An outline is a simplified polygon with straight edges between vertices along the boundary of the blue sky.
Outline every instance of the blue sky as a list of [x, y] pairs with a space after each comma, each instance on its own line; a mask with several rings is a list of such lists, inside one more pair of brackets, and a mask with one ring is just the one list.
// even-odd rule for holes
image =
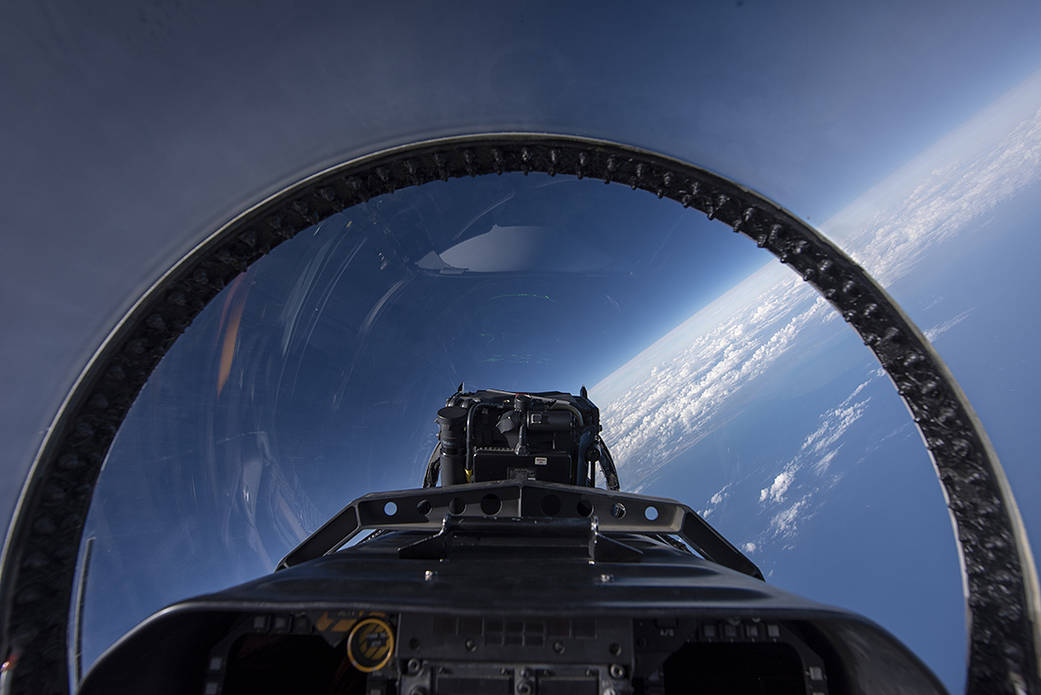
[[[801, 592], [865, 612], [901, 636], [939, 672], [952, 690], [960, 689], [964, 641], [958, 565], [943, 500], [916, 431], [872, 357], [825, 304], [781, 266], [769, 265], [748, 277], [594, 387], [623, 480], [655, 495], [687, 489], [700, 499], [700, 509], [763, 564], [771, 579]], [[1041, 489], [1033, 466], [1037, 442], [1023, 421], [1037, 416], [1037, 406], [1022, 401], [1039, 384], [1031, 362], [1037, 335], [1019, 327], [1021, 304], [1007, 298], [1032, 294], [1027, 266], [1018, 277], [999, 259], [1014, 247], [1022, 253], [1035, 246], [1041, 165], [1041, 74], [1037, 74], [928, 148], [822, 226], [897, 297], [941, 350], [975, 355], [954, 372], [967, 378], [969, 398], [986, 395], [983, 423], [1020, 423], [1021, 430], [1000, 426], [1005, 442], [995, 442], [1014, 487], [1028, 503]], [[1019, 366], [1020, 385], [994, 378], [992, 356], [980, 350], [985, 337], [997, 335], [1002, 359]], [[1024, 514], [1036, 549], [1041, 527], [1033, 504]], [[822, 572], [821, 553], [829, 558], [830, 573]], [[1021, 395], [1006, 398], [1010, 385]]]

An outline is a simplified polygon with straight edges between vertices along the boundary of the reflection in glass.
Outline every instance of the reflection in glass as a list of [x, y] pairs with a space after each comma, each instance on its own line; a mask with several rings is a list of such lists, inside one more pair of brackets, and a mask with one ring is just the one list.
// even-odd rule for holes
[[[280, 557], [351, 499], [367, 492], [419, 486], [435, 437], [434, 414], [456, 387], [577, 391], [584, 383], [603, 414], [604, 436], [614, 453], [624, 489], [677, 498], [701, 512], [780, 585], [867, 612], [916, 647], [963, 629], [955, 556], [941, 497], [913, 425], [869, 353], [809, 287], [724, 226], [644, 192], [571, 177], [515, 174], [430, 184], [380, 197], [330, 217], [277, 248], [227, 287], [205, 310], [159, 365], [123, 425], [105, 465], [88, 521], [87, 538], [93, 538], [82, 617], [84, 667], [134, 624], [167, 603], [270, 572]], [[889, 591], [924, 588], [901, 570], [911, 561], [893, 534], [929, 563], [928, 580], [946, 582], [918, 603], [929, 627], [915, 632], [879, 600]], [[900, 532], [899, 509], [916, 509], [913, 531]]]

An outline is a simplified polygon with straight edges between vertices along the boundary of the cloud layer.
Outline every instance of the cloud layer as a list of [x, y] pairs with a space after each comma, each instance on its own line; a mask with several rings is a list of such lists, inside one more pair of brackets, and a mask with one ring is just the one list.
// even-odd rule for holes
[[[836, 317], [829, 306], [787, 268], [774, 263], [761, 269], [669, 333], [593, 388], [593, 399], [601, 402], [605, 433], [626, 486], [639, 492], [660, 471], [735, 415], [754, 394], [753, 385], [812, 328]], [[972, 231], [972, 222], [1041, 178], [1041, 110], [1035, 97], [1028, 110], [1022, 110], [1022, 95], [1008, 100], [1021, 110], [1003, 131], [981, 140], [982, 119], [993, 119], [993, 111], [960, 128], [821, 227], [886, 287], [910, 273], [945, 240]], [[762, 538], [745, 545], [747, 551], [761, 550], [764, 539], [791, 537], [815, 505], [813, 498], [822, 492], [822, 482], [839, 458], [844, 434], [861, 418], [870, 399], [860, 395], [871, 380], [883, 372], [877, 371], [840, 403], [820, 414], [819, 428], [807, 434], [799, 450], [761, 484], [756, 502], [771, 518]], [[731, 494], [733, 480], [706, 500], [702, 514], [709, 517]], [[931, 341], [965, 319], [971, 308], [926, 332]], [[799, 487], [797, 479], [810, 474], [817, 482]], [[796, 488], [810, 491], [795, 495]]]

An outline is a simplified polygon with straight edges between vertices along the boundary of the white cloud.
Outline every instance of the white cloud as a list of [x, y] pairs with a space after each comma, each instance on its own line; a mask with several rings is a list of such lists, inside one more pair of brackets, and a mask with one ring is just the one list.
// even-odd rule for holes
[[711, 496], [706, 507], [698, 512], [704, 518], [708, 518], [713, 511], [729, 496], [729, 489], [731, 485], [729, 483]]
[[827, 471], [833, 459], [837, 456], [838, 452], [841, 447], [839, 447], [828, 452], [822, 456], [813, 463], [814, 472], [819, 475], [820, 475]]
[[[602, 417], [614, 457], [639, 488], [639, 482], [697, 443], [719, 424], [717, 416], [723, 404], [736, 396], [786, 352], [806, 324], [825, 311], [824, 301], [814, 297], [810, 288], [791, 278], [770, 296], [763, 296], [752, 321], [748, 314], [738, 312], [712, 329], [696, 335], [686, 335], [686, 345], [656, 364], [656, 378], [637, 380], [604, 407]], [[657, 353], [660, 344], [668, 345], [676, 341], [676, 332], [688, 328], [685, 323], [650, 349]], [[793, 306], [802, 310], [792, 314], [788, 309]]]
[[757, 549], [757, 544], [753, 542], [746, 542], [742, 547], [745, 553], [754, 553]]
[[924, 331], [926, 338], [931, 342], [935, 342], [937, 338], [951, 329], [966, 319], [971, 313], [973, 309], [968, 309], [945, 321]]
[[793, 536], [797, 530], [808, 502], [808, 497], [804, 497], [788, 507], [774, 515], [770, 522], [770, 528], [776, 535], [787, 536]]
[[[784, 515], [792, 515], [813, 505], [821, 489], [820, 478], [828, 469], [842, 447], [841, 440], [846, 433], [863, 415], [870, 397], [854, 400], [873, 381], [871, 377], [861, 383], [842, 401], [835, 407], [825, 411], [819, 416], [820, 426], [805, 438], [799, 450], [785, 465], [782, 470], [769, 485], [760, 490], [758, 502], [762, 505], [773, 505], [785, 503], [787, 493], [795, 487], [796, 491], [805, 490], [801, 499], [786, 510], [775, 514], [770, 527], [776, 533], [786, 532], [794, 527], [794, 520]], [[797, 483], [801, 473], [808, 465], [815, 476], [809, 483]]]
[[783, 501], [783, 496], [790, 486], [794, 478], [796, 468], [790, 464], [789, 467], [776, 476], [772, 484], [768, 488], [763, 488], [760, 492], [760, 502], [769, 501], [779, 502]]
[[822, 414], [820, 427], [806, 438], [800, 450], [801, 453], [818, 453], [834, 445], [856, 421], [863, 416], [870, 398], [866, 398], [860, 401], [851, 403], [852, 398], [860, 392], [870, 380], [863, 383], [845, 400], [837, 407]]

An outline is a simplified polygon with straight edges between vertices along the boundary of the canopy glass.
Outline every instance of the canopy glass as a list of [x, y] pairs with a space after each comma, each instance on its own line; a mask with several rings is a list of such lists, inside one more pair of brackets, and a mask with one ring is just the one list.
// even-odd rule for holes
[[285, 553], [353, 498], [371, 491], [418, 487], [436, 437], [435, 412], [458, 387], [572, 391], [585, 385], [602, 412], [605, 439], [615, 454], [623, 489], [679, 499], [697, 509], [780, 586], [865, 613], [898, 634], [954, 687], [964, 670], [964, 618], [957, 558], [939, 488], [912, 421], [872, 356], [811, 287], [725, 226], [649, 193], [568, 176], [520, 173], [433, 183], [378, 197], [321, 221], [280, 246], [237, 278], [201, 314], [164, 358], [136, 402], [109, 453], [91, 508], [79, 572], [83, 599], [73, 640], [80, 639], [83, 670], [135, 623], [167, 603], [269, 573]]

